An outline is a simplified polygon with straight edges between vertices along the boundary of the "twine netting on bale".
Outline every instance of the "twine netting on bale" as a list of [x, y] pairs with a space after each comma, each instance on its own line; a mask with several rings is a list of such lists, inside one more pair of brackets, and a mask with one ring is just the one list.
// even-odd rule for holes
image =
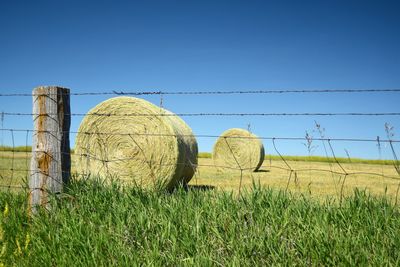
[[214, 164], [219, 168], [217, 169], [226, 171], [230, 168], [235, 169], [240, 169], [250, 171], [255, 171], [259, 169], [263, 163], [265, 154], [263, 145], [260, 139], [255, 135], [246, 130], [237, 128], [232, 128], [222, 133], [222, 134], [217, 140], [213, 148], [213, 155]]
[[[160, 188], [171, 189], [181, 183], [188, 183], [194, 174], [197, 163], [198, 148], [196, 140], [190, 128], [181, 118], [166, 110], [142, 99], [131, 97], [115, 97], [101, 103], [91, 109], [81, 122], [75, 142], [76, 164], [76, 171], [81, 174], [104, 177], [115, 177], [121, 180], [133, 183], [146, 188]], [[161, 114], [171, 115], [173, 116], [158, 116]]]

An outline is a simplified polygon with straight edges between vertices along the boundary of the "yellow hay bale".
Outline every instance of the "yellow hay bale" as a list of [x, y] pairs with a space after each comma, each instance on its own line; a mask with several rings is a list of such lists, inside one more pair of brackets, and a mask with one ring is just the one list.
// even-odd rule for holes
[[246, 130], [237, 128], [233, 128], [224, 132], [217, 140], [213, 148], [213, 155], [214, 164], [221, 170], [227, 170], [230, 168], [235, 168], [250, 171], [257, 171], [263, 163], [265, 154], [263, 145], [260, 139], [255, 135]]
[[[101, 103], [91, 109], [81, 122], [75, 142], [75, 152], [77, 156], [76, 169], [78, 173], [89, 174], [93, 176], [114, 177], [137, 184], [143, 187], [172, 189], [180, 183], [187, 183], [193, 177], [197, 163], [197, 142], [189, 126], [181, 119], [165, 109], [156, 106], [145, 100], [132, 97], [115, 97]], [[170, 116], [159, 116], [161, 114]], [[104, 114], [111, 114], [105, 117]]]

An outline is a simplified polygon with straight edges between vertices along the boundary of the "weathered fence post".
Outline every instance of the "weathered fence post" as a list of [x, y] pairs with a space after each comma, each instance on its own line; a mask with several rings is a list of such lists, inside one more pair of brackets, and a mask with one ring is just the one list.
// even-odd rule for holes
[[48, 198], [49, 193], [62, 193], [63, 185], [69, 182], [70, 174], [70, 169], [71, 163], [69, 137], [70, 119], [71, 119], [70, 108], [70, 98], [69, 89], [52, 86], [47, 87], [38, 87], [33, 90], [33, 115], [34, 127], [32, 145], [31, 172], [29, 182], [29, 206], [31, 213], [36, 213], [38, 205], [50, 209]]

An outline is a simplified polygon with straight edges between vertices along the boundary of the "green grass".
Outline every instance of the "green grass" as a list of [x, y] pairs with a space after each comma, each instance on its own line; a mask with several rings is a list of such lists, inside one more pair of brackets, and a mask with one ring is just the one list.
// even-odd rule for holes
[[[391, 160], [366, 159], [358, 158], [345, 158], [340, 157], [336, 158], [339, 163], [355, 163], [370, 164], [387, 165], [391, 165], [395, 164], [395, 161]], [[294, 156], [284, 155], [283, 157], [285, 160], [292, 161], [317, 162], [336, 163], [336, 162], [335, 158], [331, 157], [315, 156]], [[266, 161], [270, 160], [281, 160], [281, 157], [277, 155], [266, 155], [265, 158]], [[200, 152], [198, 155], [199, 158], [212, 158], [212, 154], [208, 152]]]
[[341, 207], [328, 201], [322, 202], [313, 200], [307, 196], [299, 196], [254, 186], [253, 190], [246, 192], [240, 197], [227, 192], [211, 190], [205, 191], [198, 190], [180, 191], [170, 194], [159, 192], [149, 192], [133, 187], [122, 188], [116, 183], [105, 185], [98, 181], [74, 181], [60, 200], [54, 201], [52, 213], [43, 212], [29, 221], [26, 212], [26, 196], [22, 194], [0, 193], [0, 214], [1, 222], [0, 261], [7, 266], [120, 266], [180, 266], [185, 265], [208, 266], [216, 265], [241, 266], [299, 265], [358, 266], [399, 266], [400, 262], [400, 215], [399, 208], [383, 197], [373, 197], [362, 191], [356, 191], [352, 196], [345, 199]]

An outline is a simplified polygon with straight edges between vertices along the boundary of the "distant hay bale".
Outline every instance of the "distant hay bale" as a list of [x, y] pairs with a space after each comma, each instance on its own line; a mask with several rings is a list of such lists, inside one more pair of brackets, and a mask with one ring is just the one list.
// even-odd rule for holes
[[213, 157], [214, 163], [220, 170], [227, 170], [230, 168], [240, 169], [250, 171], [255, 171], [259, 169], [263, 163], [265, 154], [263, 145], [260, 139], [255, 135], [246, 130], [237, 128], [233, 128], [226, 131], [219, 137], [214, 145], [212, 157]]
[[[93, 176], [113, 177], [149, 188], [159, 188], [172, 189], [180, 183], [188, 183], [194, 174], [197, 163], [197, 156], [198, 150], [196, 140], [189, 126], [180, 118], [172, 113], [145, 100], [132, 97], [115, 97], [101, 103], [91, 109], [81, 122], [75, 142], [76, 166], [76, 171], [81, 174], [89, 174]], [[105, 117], [104, 114], [111, 114]]]

